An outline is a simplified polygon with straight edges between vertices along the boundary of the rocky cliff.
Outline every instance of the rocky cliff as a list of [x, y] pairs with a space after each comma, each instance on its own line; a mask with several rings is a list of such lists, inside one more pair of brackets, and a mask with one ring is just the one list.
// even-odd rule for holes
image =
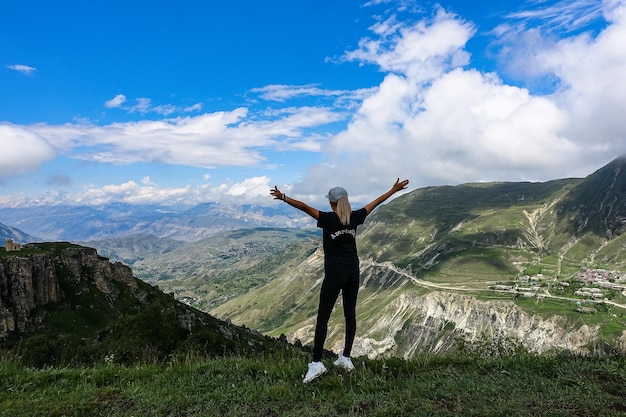
[[14, 332], [21, 333], [36, 329], [41, 322], [42, 318], [31, 313], [37, 309], [50, 304], [64, 301], [67, 297], [62, 288], [61, 276], [67, 280], [67, 284], [79, 287], [86, 292], [91, 283], [113, 303], [121, 293], [114, 283], [119, 283], [128, 289], [138, 301], [145, 301], [147, 294], [140, 290], [130, 268], [120, 263], [110, 263], [108, 259], [99, 256], [94, 248], [81, 247], [67, 244], [61, 251], [51, 253], [44, 250], [37, 250], [37, 246], [31, 246], [29, 250], [13, 255], [0, 257], [0, 339]]
[[[399, 357], [410, 359], [421, 353], [443, 353], [461, 350], [475, 354], [488, 355], [511, 354], [521, 350], [536, 354], [565, 351], [575, 354], [585, 355], [597, 353], [603, 354], [607, 351], [626, 353], [626, 330], [612, 341], [608, 350], [599, 339], [600, 326], [583, 324], [573, 328], [567, 325], [564, 317], [556, 315], [546, 318], [526, 313], [512, 302], [492, 301], [481, 301], [472, 296], [436, 291], [423, 295], [408, 291], [400, 295], [379, 311], [376, 318], [360, 320], [358, 334], [353, 349], [353, 356], [366, 356], [373, 359], [383, 357]], [[343, 347], [343, 323], [339, 316], [329, 324], [329, 349], [338, 353]], [[288, 338], [293, 341], [299, 340], [304, 344], [313, 342], [314, 323], [309, 323], [289, 333]]]
[[[369, 357], [390, 356], [413, 357], [415, 353], [426, 352], [436, 353], [448, 351], [461, 345], [467, 350], [486, 355], [512, 353], [521, 348], [532, 353], [541, 354], [552, 351], [566, 351], [577, 354], [590, 354], [599, 335], [599, 326], [583, 324], [569, 329], [563, 317], [556, 315], [546, 318], [526, 313], [512, 302], [496, 301], [481, 301], [472, 296], [436, 291], [422, 296], [411, 292], [404, 292], [380, 312], [379, 320], [369, 328], [363, 328], [363, 334], [355, 343], [355, 353]], [[615, 346], [626, 353], [626, 331]]]
[[23, 363], [34, 366], [75, 365], [87, 365], [103, 361], [130, 364], [169, 360], [176, 355], [192, 355], [213, 356], [263, 353], [294, 348], [283, 339], [278, 340], [229, 323], [175, 300], [173, 296], [134, 277], [130, 268], [119, 262], [113, 263], [97, 254], [95, 249], [67, 243], [31, 243], [18, 252], [7, 252], [0, 247], [0, 348], [18, 354]]

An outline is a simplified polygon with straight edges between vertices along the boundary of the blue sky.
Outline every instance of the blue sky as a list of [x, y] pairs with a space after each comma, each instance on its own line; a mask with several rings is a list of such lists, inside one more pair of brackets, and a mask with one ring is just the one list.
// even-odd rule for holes
[[354, 203], [365, 203], [388, 189], [397, 177], [411, 179], [411, 188], [476, 181], [535, 181], [585, 176], [626, 152], [626, 0], [539, 0], [511, 2], [453, 0], [439, 3], [419, 1], [195, 1], [19, 1], [0, 5], [0, 207], [42, 204], [101, 204], [109, 202], [191, 204], [209, 201], [276, 204], [267, 193], [275, 184], [294, 197], [320, 206], [329, 187], [346, 186]]

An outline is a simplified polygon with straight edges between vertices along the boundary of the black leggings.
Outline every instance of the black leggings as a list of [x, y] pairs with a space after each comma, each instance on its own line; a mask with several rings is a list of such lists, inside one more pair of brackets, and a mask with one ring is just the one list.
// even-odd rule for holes
[[342, 265], [329, 267], [325, 268], [325, 277], [320, 292], [320, 299], [316, 325], [314, 339], [313, 361], [321, 361], [323, 350], [328, 328], [328, 322], [332, 312], [340, 291], [342, 295], [345, 323], [345, 343], [343, 353], [344, 356], [349, 357], [350, 355], [356, 332], [356, 305], [359, 286], [359, 265]]

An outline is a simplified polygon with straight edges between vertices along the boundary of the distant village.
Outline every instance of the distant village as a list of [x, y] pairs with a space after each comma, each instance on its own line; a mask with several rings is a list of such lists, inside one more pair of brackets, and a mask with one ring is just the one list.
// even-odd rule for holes
[[[626, 296], [626, 273], [615, 271], [609, 271], [602, 269], [596, 269], [583, 267], [573, 278], [573, 281], [581, 283], [582, 287], [573, 292], [573, 295], [579, 297], [583, 300], [595, 300], [602, 301], [607, 300], [610, 291], [616, 291], [621, 292]], [[548, 288], [541, 282], [547, 280], [543, 274], [537, 274], [532, 276], [526, 275], [518, 277], [513, 285], [506, 285], [502, 284], [489, 286], [489, 288], [494, 290], [515, 292], [516, 296], [544, 298], [546, 294], [540, 294]], [[566, 290], [571, 284], [566, 281], [558, 281], [551, 284], [551, 288], [558, 290]], [[578, 311], [589, 313], [593, 313], [597, 309], [590, 307], [582, 307], [579, 303]]]

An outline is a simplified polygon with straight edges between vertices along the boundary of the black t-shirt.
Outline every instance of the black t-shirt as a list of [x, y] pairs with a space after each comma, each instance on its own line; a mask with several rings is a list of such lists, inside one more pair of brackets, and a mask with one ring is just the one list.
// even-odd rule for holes
[[325, 266], [333, 265], [358, 264], [358, 259], [356, 243], [356, 228], [363, 223], [368, 214], [366, 208], [362, 208], [352, 212], [351, 217], [350, 224], [345, 226], [341, 223], [336, 213], [320, 211], [317, 226], [323, 229], [323, 247], [325, 254]]

